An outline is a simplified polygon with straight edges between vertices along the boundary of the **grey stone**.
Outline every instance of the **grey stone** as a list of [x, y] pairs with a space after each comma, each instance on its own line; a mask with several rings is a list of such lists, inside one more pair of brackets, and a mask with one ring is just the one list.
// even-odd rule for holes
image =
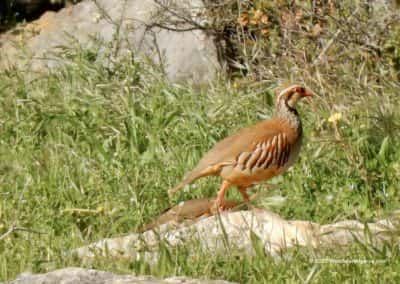
[[[177, 228], [175, 224], [164, 223], [150, 230], [140, 233], [135, 233], [122, 237], [105, 239], [74, 250], [72, 254], [82, 259], [92, 258], [98, 256], [143, 260], [151, 264], [157, 263], [159, 255], [157, 250], [160, 242], [164, 242], [170, 246], [176, 246], [197, 241], [202, 248], [212, 254], [222, 254], [226, 251], [228, 242], [228, 249], [238, 250], [250, 256], [255, 254], [253, 240], [255, 236], [264, 247], [265, 253], [274, 257], [280, 257], [294, 247], [302, 247], [315, 249], [320, 248], [333, 248], [338, 249], [346, 247], [357, 242], [362, 243], [372, 243], [378, 247], [386, 242], [398, 241], [397, 231], [400, 220], [400, 213], [396, 212], [389, 218], [365, 224], [355, 220], [346, 220], [336, 223], [323, 225], [309, 221], [295, 220], [286, 220], [280, 216], [270, 211], [255, 208], [249, 211], [242, 210], [240, 211], [224, 212], [220, 215], [199, 218], [196, 222], [182, 223]], [[369, 234], [365, 234], [368, 227]]]
[[[201, 27], [206, 21], [204, 14], [205, 9], [201, 0], [181, 0], [167, 1], [145, 0], [99, 0], [95, 1], [87, 0], [54, 13], [48, 12], [40, 19], [27, 26], [34, 30], [33, 35], [26, 40], [23, 53], [15, 44], [8, 41], [0, 48], [0, 61], [5, 67], [16, 66], [24, 70], [45, 71], [70, 63], [68, 59], [64, 56], [66, 49], [75, 48], [99, 50], [97, 60], [106, 66], [110, 66], [125, 56], [144, 56], [151, 61], [161, 66], [168, 78], [172, 81], [192, 80], [198, 83], [207, 82], [215, 77], [220, 67], [217, 57], [217, 51], [212, 38], [201, 29], [193, 28], [196, 26]], [[188, 20], [182, 23], [181, 15]]]
[[108, 272], [91, 269], [87, 269], [72, 267], [53, 271], [48, 273], [40, 274], [23, 273], [15, 280], [10, 283], [15, 284], [177, 284], [181, 283], [192, 284], [228, 284], [233, 282], [229, 282], [221, 280], [206, 280], [194, 279], [186, 277], [172, 277], [164, 279], [160, 279], [150, 276], [141, 276], [119, 275]]

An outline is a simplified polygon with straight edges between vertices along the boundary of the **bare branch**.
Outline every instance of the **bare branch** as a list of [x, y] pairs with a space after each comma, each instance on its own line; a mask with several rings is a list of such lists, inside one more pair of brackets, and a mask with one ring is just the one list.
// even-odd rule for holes
[[4, 239], [9, 235], [13, 233], [16, 229], [17, 228], [15, 224], [13, 224], [4, 234], [0, 236], [0, 241]]
[[15, 223], [10, 226], [10, 227], [4, 234], [0, 236], [0, 241], [4, 240], [6, 238], [14, 232], [17, 231], [23, 231], [31, 233], [42, 234], [48, 234], [45, 232], [43, 232], [23, 227], [18, 227]]

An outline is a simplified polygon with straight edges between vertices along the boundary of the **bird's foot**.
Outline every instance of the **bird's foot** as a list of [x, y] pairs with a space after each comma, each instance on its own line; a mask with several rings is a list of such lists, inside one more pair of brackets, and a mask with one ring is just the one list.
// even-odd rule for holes
[[217, 198], [214, 202], [213, 206], [212, 207], [212, 211], [216, 213], [221, 213], [228, 210], [232, 207], [232, 205], [228, 203], [223, 199], [222, 200]]
[[252, 207], [250, 200], [250, 197], [248, 193], [247, 194], [247, 189], [249, 188], [245, 187], [238, 187], [239, 191], [242, 196], [244, 203], [248, 209], [251, 209]]

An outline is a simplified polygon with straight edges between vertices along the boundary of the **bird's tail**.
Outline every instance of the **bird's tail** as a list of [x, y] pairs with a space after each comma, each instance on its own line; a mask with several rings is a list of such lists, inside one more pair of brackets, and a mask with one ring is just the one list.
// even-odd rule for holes
[[201, 177], [201, 176], [194, 172], [190, 172], [185, 179], [173, 188], [168, 190], [168, 195], [171, 196], [176, 193], [182, 189], [187, 185], [193, 182], [197, 179]]
[[173, 188], [169, 190], [168, 191], [169, 196], [173, 195], [174, 194], [185, 187], [187, 185], [202, 177], [211, 175], [215, 175], [219, 170], [220, 169], [220, 165], [214, 165], [216, 166], [211, 166], [201, 169], [197, 168], [195, 169], [186, 176], [183, 181]]

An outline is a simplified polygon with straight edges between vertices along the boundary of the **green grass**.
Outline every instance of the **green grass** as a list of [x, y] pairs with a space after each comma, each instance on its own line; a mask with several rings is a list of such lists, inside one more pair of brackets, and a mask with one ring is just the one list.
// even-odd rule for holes
[[[25, 81], [18, 72], [10, 71], [1, 73], [0, 88], [1, 125], [0, 150], [1, 195], [0, 208], [0, 233], [5, 233], [13, 224], [28, 230], [18, 230], [0, 241], [0, 277], [6, 281], [27, 270], [38, 272], [65, 266], [85, 266], [125, 273], [143, 273], [164, 276], [176, 273], [198, 277], [221, 278], [242, 282], [254, 283], [285, 280], [304, 281], [312, 271], [316, 280], [324, 281], [353, 279], [392, 280], [399, 267], [396, 245], [389, 246], [386, 252], [372, 252], [357, 246], [344, 254], [331, 252], [332, 257], [360, 259], [386, 259], [385, 264], [316, 264], [312, 262], [312, 254], [306, 251], [294, 251], [290, 260], [276, 261], [264, 254], [250, 259], [239, 254], [205, 257], [201, 251], [189, 257], [188, 250], [166, 251], [159, 265], [153, 268], [141, 262], [98, 260], [84, 264], [77, 260], [63, 257], [63, 252], [89, 242], [134, 231], [169, 206], [181, 200], [215, 195], [219, 180], [211, 178], [201, 180], [188, 192], [182, 193], [172, 200], [167, 197], [167, 189], [175, 185], [183, 176], [215, 142], [237, 129], [271, 115], [273, 107], [273, 85], [265, 84], [242, 87], [226, 82], [218, 82], [206, 89], [168, 83], [149, 67], [131, 61], [118, 65], [111, 71], [77, 56], [73, 65], [56, 74], [43, 75], [30, 82]], [[303, 119], [306, 137], [301, 157], [292, 170], [273, 182], [277, 188], [266, 195], [280, 195], [286, 198], [284, 205], [271, 208], [287, 218], [302, 219], [325, 223], [348, 218], [357, 218], [366, 221], [382, 216], [400, 207], [398, 188], [400, 170], [399, 115], [398, 85], [388, 81], [375, 93], [374, 89], [365, 94], [362, 87], [349, 95], [346, 89], [323, 94], [317, 86], [312, 87], [319, 96], [309, 103], [301, 104], [299, 110]], [[335, 135], [333, 124], [328, 121], [332, 106], [341, 107], [343, 117], [338, 123], [339, 135]], [[92, 213], [71, 213], [70, 208], [93, 209]], [[256, 202], [260, 207], [269, 200], [265, 196]], [[234, 189], [229, 192], [230, 198], [240, 198]], [[258, 185], [254, 191], [262, 191], [266, 185]]]
[[[265, 184], [259, 185], [252, 192], [265, 192], [255, 204], [261, 207], [268, 205], [268, 196], [281, 196], [285, 198], [284, 204], [268, 208], [287, 218], [326, 223], [347, 219], [370, 221], [375, 218], [383, 218], [400, 207], [399, 191], [400, 173], [400, 110], [398, 70], [384, 60], [363, 61], [364, 52], [360, 49], [342, 53], [332, 65], [323, 64], [317, 67], [286, 58], [269, 67], [273, 75], [261, 81], [217, 81], [204, 88], [187, 84], [171, 84], [149, 65], [125, 60], [109, 69], [93, 61], [89, 53], [74, 51], [69, 55], [70, 65], [56, 73], [39, 75], [29, 82], [21, 72], [14, 70], [0, 71], [0, 236], [14, 225], [21, 228], [0, 240], [0, 280], [10, 280], [23, 271], [42, 272], [66, 266], [83, 266], [123, 273], [150, 274], [162, 277], [176, 274], [196, 277], [219, 278], [245, 283], [282, 282], [304, 282], [308, 279], [319, 282], [398, 282], [400, 266], [398, 244], [387, 244], [382, 249], [358, 244], [344, 251], [323, 251], [293, 250], [288, 259], [276, 260], [261, 253], [252, 258], [236, 252], [219, 255], [206, 255], [199, 247], [163, 249], [159, 264], [153, 267], [139, 261], [99, 259], [83, 263], [77, 259], [65, 257], [64, 252], [99, 239], [122, 235], [136, 230], [170, 206], [187, 199], [216, 195], [219, 179], [209, 178], [200, 180], [186, 192], [182, 192], [172, 199], [168, 199], [167, 190], [177, 184], [215, 142], [242, 127], [271, 116], [274, 102], [273, 89], [283, 81], [305, 83], [319, 95], [308, 103], [301, 103], [299, 109], [305, 129], [305, 140], [300, 159], [290, 171], [272, 181], [274, 189], [267, 191]], [[312, 259], [317, 256], [324, 258], [386, 260], [381, 263], [357, 264], [317, 264]], [[339, 112], [343, 115], [336, 126], [328, 120], [331, 115]], [[230, 198], [240, 198], [235, 189], [228, 193]], [[70, 209], [92, 209], [80, 213]]]

